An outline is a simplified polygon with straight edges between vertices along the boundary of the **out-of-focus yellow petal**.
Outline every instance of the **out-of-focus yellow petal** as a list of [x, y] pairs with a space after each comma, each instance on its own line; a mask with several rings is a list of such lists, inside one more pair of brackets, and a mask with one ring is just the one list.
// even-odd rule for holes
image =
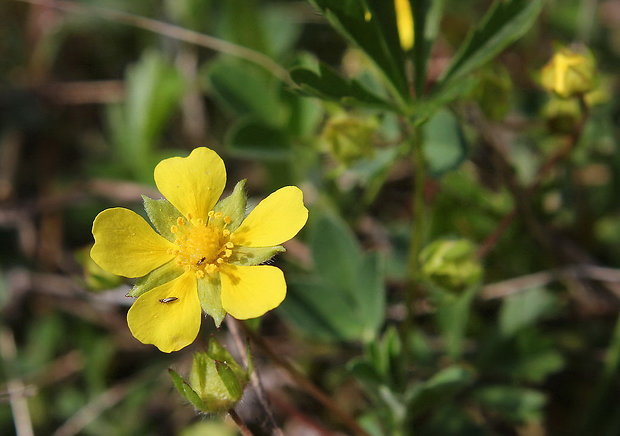
[[308, 216], [308, 211], [304, 205], [302, 191], [294, 186], [287, 186], [276, 191], [259, 203], [245, 219], [237, 230], [231, 235], [232, 241], [235, 245], [240, 245], [250, 247], [259, 247], [276, 246], [294, 237], [305, 224]]
[[160, 351], [168, 353], [179, 350], [192, 343], [195, 339], [199, 331], [201, 320], [201, 306], [198, 298], [196, 278], [194, 272], [186, 272], [176, 279], [155, 288], [141, 295], [132, 306], [127, 315], [128, 325], [134, 337], [143, 343], [155, 345]]
[[214, 206], [221, 195], [226, 183], [226, 173], [224, 163], [217, 153], [205, 147], [201, 147], [193, 150], [187, 158], [175, 157], [163, 160], [155, 167], [154, 176], [156, 184], [161, 193], [186, 217], [206, 219], [208, 213]]
[[414, 44], [414, 26], [413, 15], [410, 2], [409, 0], [394, 0], [395, 6], [397, 25], [398, 32], [401, 46], [404, 51], [408, 51], [412, 49]]
[[150, 226], [141, 216], [130, 210], [123, 208], [112, 208], [105, 210], [98, 214], [93, 223], [92, 233], [95, 239], [95, 243], [91, 250], [91, 258], [103, 269], [114, 274], [129, 277], [141, 277], [167, 262], [175, 256], [168, 251], [175, 246], [154, 231]]
[[221, 271], [221, 291], [222, 305], [225, 311], [235, 318], [240, 319], [246, 319], [258, 317], [268, 311], [277, 307], [283, 300], [286, 294], [286, 285], [282, 271], [274, 266], [245, 266], [225, 265]]

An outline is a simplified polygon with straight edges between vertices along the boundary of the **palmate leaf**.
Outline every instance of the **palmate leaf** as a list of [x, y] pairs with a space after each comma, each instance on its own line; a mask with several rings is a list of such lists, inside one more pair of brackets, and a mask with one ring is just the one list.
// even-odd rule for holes
[[282, 307], [281, 313], [294, 324], [310, 335], [324, 340], [360, 340], [367, 343], [376, 339], [377, 331], [383, 323], [385, 314], [385, 293], [383, 265], [378, 255], [363, 253], [354, 235], [345, 223], [336, 217], [322, 216], [314, 226], [310, 242], [318, 280], [308, 279], [304, 281], [291, 282], [290, 292]]
[[366, 11], [364, 3], [357, 0], [309, 0], [313, 5], [322, 12], [333, 27], [364, 51], [382, 72], [395, 91], [405, 99], [409, 95], [404, 71], [404, 56], [398, 44], [398, 39], [394, 37], [395, 21], [391, 28], [385, 20], [394, 14], [392, 1], [373, 1], [369, 2], [370, 9]]
[[543, 5], [543, 0], [497, 0], [475, 28], [469, 34], [454, 57], [450, 65], [443, 74], [438, 85], [438, 90], [454, 79], [464, 76], [488, 61], [509, 45], [525, 34], [534, 23]]
[[309, 69], [300, 67], [292, 69], [290, 73], [291, 78], [299, 85], [302, 91], [309, 95], [324, 99], [333, 100], [345, 104], [355, 104], [376, 107], [382, 109], [391, 109], [390, 103], [377, 96], [368, 90], [355, 80], [349, 80], [342, 77], [335, 71], [321, 62], [318, 73]]

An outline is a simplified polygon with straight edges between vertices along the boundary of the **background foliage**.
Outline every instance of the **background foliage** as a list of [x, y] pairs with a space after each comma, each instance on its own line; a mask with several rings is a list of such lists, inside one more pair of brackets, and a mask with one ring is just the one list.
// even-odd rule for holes
[[[226, 161], [230, 181], [246, 178], [251, 202], [288, 183], [302, 187], [311, 212], [308, 226], [274, 262], [285, 270], [290, 290], [283, 305], [251, 326], [279, 355], [284, 355], [370, 434], [464, 435], [619, 434], [620, 288], [619, 108], [620, 6], [612, 0], [469, 0], [413, 0], [415, 44], [409, 52], [400, 46], [394, 3], [386, 0], [226, 0], [49, 1], [5, 0], [0, 11], [0, 434], [53, 434], [57, 435], [236, 434], [234, 425], [220, 417], [198, 417], [173, 389], [166, 368], [188, 373], [193, 351], [204, 350], [211, 333], [236, 352], [227, 332], [205, 321], [197, 345], [168, 356], [132, 339], [125, 321], [130, 283], [104, 273], [88, 259], [92, 219], [103, 208], [122, 205], [141, 213], [141, 193], [159, 199], [152, 180], [152, 168], [164, 157], [184, 155], [200, 144], [214, 148]], [[286, 434], [350, 434], [351, 428], [285, 371], [257, 342], [254, 364], [269, 395], [276, 421]], [[591, 94], [562, 99], [542, 88], [539, 73], [559, 46], [589, 47], [599, 67]], [[237, 411], [256, 435], [270, 433], [262, 406], [249, 388]]]

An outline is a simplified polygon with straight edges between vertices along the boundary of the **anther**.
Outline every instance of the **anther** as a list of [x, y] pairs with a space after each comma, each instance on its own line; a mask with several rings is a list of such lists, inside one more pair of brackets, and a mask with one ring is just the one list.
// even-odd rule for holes
[[202, 226], [204, 223], [203, 219], [199, 218], [197, 220], [196, 218], [196, 223], [198, 226]]
[[208, 217], [211, 218], [214, 216], [215, 212], [212, 210], [208, 212]]
[[170, 228], [171, 233], [173, 233], [173, 234], [178, 232], [178, 227], [176, 225], [172, 225]]
[[220, 258], [219, 257], [216, 261], [217, 263], [221, 265], [222, 264], [225, 262], [224, 259]]
[[225, 238], [226, 237], [230, 236], [231, 232], [229, 230], [225, 229], [222, 230], [222, 234]]
[[183, 218], [182, 217], [178, 217], [176, 221], [179, 226], [181, 226], [185, 224], [185, 222]]
[[231, 217], [227, 216], [226, 215], [223, 219], [225, 223], [226, 224], [230, 224], [232, 220]]
[[216, 216], [214, 217], [218, 219], [223, 217], [223, 213], [221, 212], [217, 212], [213, 215]]
[[231, 256], [232, 254], [232, 250], [226, 249], [223, 256], [227, 258]]
[[228, 241], [225, 245], [226, 248], [231, 249], [235, 246], [234, 245], [233, 243], [229, 241], [229, 243]]
[[202, 270], [197, 270], [195, 273], [196, 277], [199, 278], [203, 278], [204, 276], [204, 271]]
[[212, 264], [209, 264], [205, 269], [208, 274], [210, 274], [214, 273], [218, 269], [216, 265]]

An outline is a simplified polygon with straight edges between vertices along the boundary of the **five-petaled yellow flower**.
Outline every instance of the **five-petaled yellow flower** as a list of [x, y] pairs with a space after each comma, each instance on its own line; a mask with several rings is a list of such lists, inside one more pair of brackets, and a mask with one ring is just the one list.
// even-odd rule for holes
[[176, 157], [164, 160], [155, 167], [154, 176], [157, 187], [167, 199], [153, 200], [145, 196], [145, 208], [157, 232], [139, 215], [125, 208], [106, 209], [96, 217], [93, 224], [94, 245], [90, 255], [96, 263], [109, 272], [131, 278], [139, 278], [130, 295], [138, 297], [128, 312], [128, 325], [133, 335], [143, 343], [153, 344], [164, 352], [176, 351], [192, 343], [198, 334], [201, 321], [201, 306], [219, 325], [227, 312], [237, 319], [255, 318], [278, 306], [286, 295], [286, 285], [282, 271], [274, 266], [259, 265], [285, 249], [279, 245], [295, 236], [307, 221], [308, 212], [304, 205], [302, 191], [293, 185], [282, 188], [266, 197], [245, 217], [246, 198], [243, 191], [244, 181], [239, 182], [230, 196], [218, 202], [226, 183], [226, 173], [223, 161], [213, 150], [203, 147], [195, 149], [187, 158]]

